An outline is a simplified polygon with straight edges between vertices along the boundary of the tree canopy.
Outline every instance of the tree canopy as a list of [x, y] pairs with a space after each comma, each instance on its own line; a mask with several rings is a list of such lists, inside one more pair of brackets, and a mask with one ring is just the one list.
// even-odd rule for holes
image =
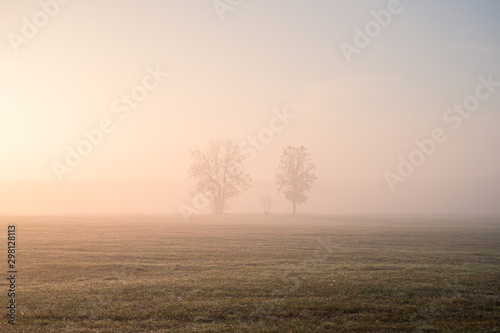
[[197, 145], [191, 152], [192, 164], [189, 170], [190, 177], [196, 180], [195, 193], [200, 193], [212, 200], [214, 207], [215, 214], [222, 214], [232, 198], [249, 188], [251, 184], [251, 177], [241, 170], [241, 165], [244, 158], [238, 145], [234, 141], [228, 140], [209, 141], [207, 149], [203, 151]]
[[276, 176], [276, 185], [278, 185], [278, 192], [284, 192], [286, 199], [292, 202], [294, 215], [296, 212], [296, 206], [303, 203], [306, 203], [308, 196], [307, 198], [306, 192], [310, 190], [315, 180], [317, 179], [315, 175], [315, 165], [311, 162], [310, 153], [307, 152], [304, 146], [297, 147], [287, 146], [282, 153]]

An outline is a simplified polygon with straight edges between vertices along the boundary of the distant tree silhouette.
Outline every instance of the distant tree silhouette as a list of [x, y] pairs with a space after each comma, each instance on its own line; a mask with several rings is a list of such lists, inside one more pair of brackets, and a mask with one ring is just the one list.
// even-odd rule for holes
[[196, 146], [191, 152], [191, 156], [193, 161], [189, 171], [190, 177], [196, 180], [195, 194], [200, 193], [204, 195], [213, 202], [215, 214], [222, 214], [224, 209], [232, 198], [249, 188], [251, 184], [251, 180], [250, 176], [241, 170], [241, 164], [244, 158], [238, 145], [230, 140], [219, 140], [217, 141], [209, 141], [207, 150], [203, 151]]
[[296, 206], [303, 203], [306, 203], [307, 199], [306, 192], [309, 191], [316, 179], [315, 172], [315, 165], [311, 163], [310, 153], [307, 153], [306, 148], [303, 146], [298, 147], [288, 146], [283, 150], [279, 165], [277, 169], [276, 180], [276, 185], [278, 185], [278, 192], [284, 192], [286, 199], [292, 202], [293, 208], [293, 214], [296, 214]]
[[270, 214], [270, 212], [272, 205], [272, 200], [270, 196], [266, 194], [262, 196], [260, 201], [266, 215]]

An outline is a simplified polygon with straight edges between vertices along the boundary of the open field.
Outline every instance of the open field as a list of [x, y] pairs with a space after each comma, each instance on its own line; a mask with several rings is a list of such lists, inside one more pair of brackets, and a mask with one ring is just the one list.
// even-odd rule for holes
[[[7, 225], [17, 224], [17, 271], [18, 332], [370, 332], [496, 332], [500, 330], [500, 220], [401, 220], [310, 217], [234, 216], [200, 218], [187, 225], [179, 217], [85, 217], [1, 218], [2, 267], [6, 275], [6, 247]], [[17, 331], [6, 325], [7, 281], [3, 277], [1, 297], [3, 310], [0, 331]]]

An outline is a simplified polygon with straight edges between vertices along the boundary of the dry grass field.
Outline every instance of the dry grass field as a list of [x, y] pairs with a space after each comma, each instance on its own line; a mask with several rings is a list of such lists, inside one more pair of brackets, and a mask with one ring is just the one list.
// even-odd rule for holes
[[127, 217], [1, 217], [2, 268], [7, 277], [7, 225], [17, 225], [17, 325], [7, 325], [7, 280], [2, 278], [1, 297], [3, 309], [0, 332], [27, 332], [496, 332], [500, 330], [500, 220], [361, 219], [354, 218], [269, 216], [232, 216], [199, 218], [188, 224], [176, 217], [131, 216]]

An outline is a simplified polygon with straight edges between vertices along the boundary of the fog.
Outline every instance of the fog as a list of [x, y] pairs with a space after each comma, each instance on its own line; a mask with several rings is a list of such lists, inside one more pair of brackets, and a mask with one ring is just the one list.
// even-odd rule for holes
[[[480, 178], [420, 179], [414, 179], [397, 193], [391, 193], [384, 182], [332, 182], [318, 181], [312, 189], [307, 204], [299, 205], [298, 213], [359, 216], [388, 216], [467, 217], [500, 217], [500, 207], [497, 202], [500, 195], [500, 176]], [[2, 182], [1, 208], [0, 215], [46, 215], [141, 214], [182, 214], [183, 209], [190, 208], [197, 211], [195, 215], [212, 213], [214, 207], [194, 201], [192, 195], [193, 183], [188, 181], [170, 180], [145, 180], [85, 181], [59, 185], [42, 182]], [[261, 195], [268, 194], [272, 200], [271, 214], [291, 214], [291, 204], [282, 194], [278, 194], [273, 181], [254, 181], [252, 188], [234, 199], [226, 211], [231, 214], [264, 214], [260, 201]]]
[[25, 16], [29, 22], [42, 9], [37, 1], [3, 3], [0, 25], [2, 35], [0, 59], [0, 214], [180, 214], [187, 208], [196, 214], [211, 214], [211, 207], [193, 197], [195, 181], [189, 178], [190, 152], [195, 146], [205, 148], [209, 140], [230, 139], [239, 144], [247, 157], [241, 168], [253, 178], [252, 187], [229, 201], [225, 212], [261, 214], [260, 198], [267, 193], [273, 200], [271, 214], [289, 214], [292, 206], [276, 188], [275, 174], [284, 146], [305, 146], [315, 166], [317, 179], [308, 194], [308, 202], [298, 206], [299, 214], [378, 215], [500, 216], [500, 170], [500, 115], [500, 73], [498, 65], [500, 50], [499, 4], [494, 1], [441, 1], [401, 1], [396, 14], [363, 47], [357, 46], [357, 27], [362, 29], [389, 8], [386, 1], [369, 1], [355, 4], [333, 1], [255, 3], [248, 0], [223, 13], [208, 2], [139, 1], [92, 1], [62, 4], [55, 15], [28, 37]]

